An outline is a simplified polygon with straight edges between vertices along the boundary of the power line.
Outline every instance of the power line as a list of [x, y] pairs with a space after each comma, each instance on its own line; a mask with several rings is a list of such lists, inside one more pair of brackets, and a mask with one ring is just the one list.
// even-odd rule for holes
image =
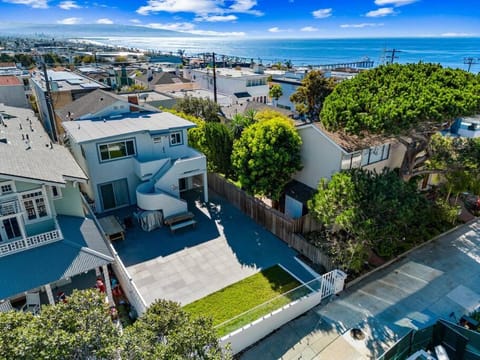
[[472, 65], [478, 64], [478, 62], [480, 59], [480, 58], [474, 59], [476, 58], [470, 57], [465, 57], [464, 60], [464, 64], [468, 65], [468, 67], [467, 71], [470, 72]]

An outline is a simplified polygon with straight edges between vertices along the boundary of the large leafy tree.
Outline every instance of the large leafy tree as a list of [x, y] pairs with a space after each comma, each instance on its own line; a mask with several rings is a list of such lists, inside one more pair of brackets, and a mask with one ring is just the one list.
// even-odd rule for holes
[[324, 102], [328, 95], [330, 95], [336, 85], [332, 78], [326, 78], [321, 71], [313, 70], [308, 73], [295, 93], [291, 95], [290, 100], [295, 104], [297, 112], [303, 115], [306, 115], [310, 121], [318, 121], [320, 112]]
[[293, 173], [301, 169], [301, 160], [300, 155], [301, 139], [293, 125], [289, 119], [277, 112], [259, 112], [256, 117], [260, 120], [243, 131], [242, 135], [234, 144], [232, 155], [232, 163], [242, 187], [248, 192], [257, 195], [265, 195], [273, 200], [278, 201], [286, 185], [290, 180]]
[[213, 328], [211, 319], [201, 318], [192, 318], [177, 303], [165, 300], [156, 300], [147, 310], [131, 327], [127, 328], [124, 335], [125, 339], [125, 349], [121, 358], [136, 360], [162, 360], [189, 359], [222, 360], [230, 358], [230, 354], [222, 350], [218, 342], [216, 334]]
[[231, 173], [231, 157], [233, 145], [233, 136], [231, 130], [224, 124], [220, 123], [204, 122], [195, 128], [189, 129], [189, 143], [194, 147], [205, 154], [208, 160], [208, 167], [210, 171], [217, 172], [224, 174], [228, 177]]
[[405, 65], [393, 64], [378, 67], [361, 73], [354, 78], [340, 83], [325, 101], [321, 114], [322, 124], [329, 130], [340, 131], [361, 136], [380, 135], [397, 138], [406, 147], [406, 151], [401, 168], [401, 176], [408, 181], [412, 176], [435, 172], [435, 168], [426, 169], [424, 165], [431, 155], [429, 146], [432, 135], [440, 129], [448, 127], [457, 117], [476, 113], [480, 110], [480, 78], [463, 70], [444, 68], [435, 64], [418, 63]]
[[274, 84], [269, 90], [269, 96], [277, 102], [278, 102], [278, 99], [283, 95], [283, 91], [281, 85], [277, 84]]
[[220, 122], [221, 120], [220, 114], [221, 112], [220, 106], [213, 101], [207, 98], [199, 98], [191, 96], [185, 96], [176, 103], [174, 109], [180, 112], [200, 118], [208, 122]]
[[0, 313], [0, 358], [5, 359], [85, 359], [89, 358], [106, 359], [116, 358], [121, 347], [121, 338], [118, 330], [110, 319], [109, 308], [104, 299], [104, 295], [96, 290], [76, 291], [68, 298], [68, 302], [53, 306], [49, 305], [43, 306], [40, 314], [34, 317], [31, 313], [15, 312]]
[[395, 172], [385, 171], [379, 174], [358, 169], [336, 173], [328, 183], [324, 179], [320, 182], [317, 192], [308, 204], [310, 213], [324, 225], [323, 235], [317, 245], [323, 247], [339, 265], [353, 272], [361, 271], [370, 251], [374, 250], [378, 255], [388, 258], [415, 244], [425, 241], [444, 229], [445, 224], [455, 220], [456, 210], [450, 208], [443, 203], [438, 205], [428, 201], [417, 191], [416, 184], [402, 181]]

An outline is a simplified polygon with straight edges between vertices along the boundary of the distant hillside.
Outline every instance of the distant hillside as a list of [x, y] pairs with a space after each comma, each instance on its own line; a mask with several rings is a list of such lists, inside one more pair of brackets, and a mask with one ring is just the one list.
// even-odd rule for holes
[[126, 25], [108, 24], [78, 24], [74, 25], [52, 24], [0, 24], [0, 35], [36, 35], [53, 36], [59, 38], [84, 37], [130, 36], [149, 37], [198, 37], [198, 36], [175, 31], [147, 28], [148, 27]]

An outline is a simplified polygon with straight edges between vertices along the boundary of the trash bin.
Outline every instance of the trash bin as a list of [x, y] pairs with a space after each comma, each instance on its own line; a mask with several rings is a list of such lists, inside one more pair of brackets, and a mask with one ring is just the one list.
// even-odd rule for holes
[[335, 281], [334, 290], [335, 294], [337, 294], [343, 291], [346, 278], [347, 278], [347, 274], [344, 272], [338, 269], [335, 269], [334, 272], [334, 277]]

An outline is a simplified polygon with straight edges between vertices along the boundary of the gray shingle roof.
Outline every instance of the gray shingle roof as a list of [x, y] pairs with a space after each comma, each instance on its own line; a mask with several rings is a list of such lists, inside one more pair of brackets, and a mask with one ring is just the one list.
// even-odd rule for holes
[[64, 239], [50, 244], [2, 257], [0, 263], [0, 300], [53, 282], [61, 279], [71, 277], [113, 262], [113, 256], [102, 237], [100, 232], [92, 219], [59, 215], [58, 220]]
[[0, 114], [2, 114], [4, 125], [0, 124], [0, 139], [6, 139], [0, 142], [0, 175], [4, 175], [29, 179], [39, 180], [53, 183], [64, 184], [67, 178], [71, 178], [87, 180], [87, 177], [68, 150], [63, 146], [52, 144], [42, 125], [31, 110], [0, 105]]
[[104, 120], [79, 120], [72, 122], [63, 122], [66, 133], [77, 143], [81, 143], [124, 135], [130, 135], [146, 131], [151, 132], [159, 132], [184, 128], [190, 128], [195, 126], [195, 124], [180, 117], [167, 112], [159, 112], [161, 113], [141, 114], [129, 114], [129, 116], [118, 118], [111, 118]]
[[146, 74], [145, 74], [141, 76], [137, 77], [137, 80], [143, 83], [153, 85], [161, 85], [181, 83], [187, 83], [192, 82], [189, 80], [184, 78], [168, 72], [154, 72], [151, 81], [148, 81], [148, 78]]

